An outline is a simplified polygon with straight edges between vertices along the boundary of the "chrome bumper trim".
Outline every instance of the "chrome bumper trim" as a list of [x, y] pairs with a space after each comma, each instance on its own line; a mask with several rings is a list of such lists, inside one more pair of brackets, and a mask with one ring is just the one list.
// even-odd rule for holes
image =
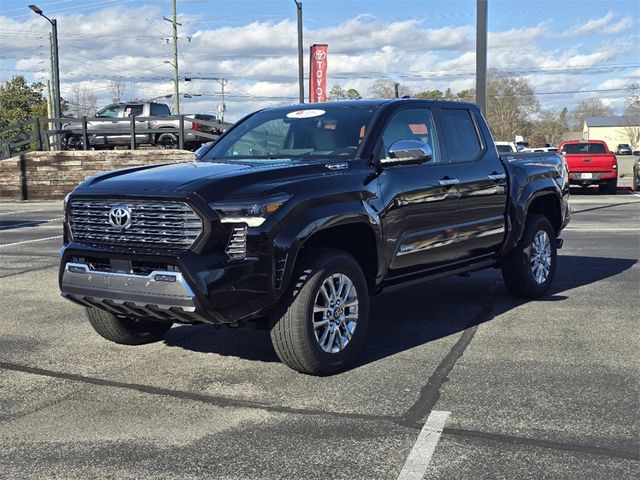
[[60, 287], [62, 296], [88, 307], [100, 308], [119, 315], [132, 315], [184, 322], [207, 321], [196, 312], [195, 295], [180, 272], [159, 270], [154, 271], [147, 275], [139, 275], [92, 270], [87, 264], [68, 262], [65, 266]]

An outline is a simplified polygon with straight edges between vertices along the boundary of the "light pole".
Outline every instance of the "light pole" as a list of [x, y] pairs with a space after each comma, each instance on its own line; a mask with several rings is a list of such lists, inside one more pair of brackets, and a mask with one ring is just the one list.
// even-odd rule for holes
[[479, 106], [483, 114], [486, 115], [487, 85], [487, 20], [488, 0], [477, 0], [477, 15], [476, 38], [476, 102]]
[[48, 18], [38, 6], [34, 5], [27, 6], [36, 14], [46, 19], [52, 26], [52, 40], [53, 48], [51, 61], [52, 65], [53, 76], [52, 80], [54, 101], [53, 102], [54, 118], [61, 118], [60, 83], [58, 45], [57, 26], [57, 20]]
[[299, 101], [301, 104], [304, 103], [304, 78], [303, 55], [303, 40], [302, 17], [302, 2], [298, 0], [294, 0], [297, 8], [297, 21], [298, 43], [298, 62], [299, 90]]

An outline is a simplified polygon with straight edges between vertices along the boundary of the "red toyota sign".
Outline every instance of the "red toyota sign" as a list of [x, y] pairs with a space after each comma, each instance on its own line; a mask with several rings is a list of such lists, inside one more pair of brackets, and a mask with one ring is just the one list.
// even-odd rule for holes
[[328, 44], [312, 44], [310, 51], [310, 76], [309, 103], [323, 102], [327, 101], [327, 81], [326, 77], [327, 69], [327, 60]]

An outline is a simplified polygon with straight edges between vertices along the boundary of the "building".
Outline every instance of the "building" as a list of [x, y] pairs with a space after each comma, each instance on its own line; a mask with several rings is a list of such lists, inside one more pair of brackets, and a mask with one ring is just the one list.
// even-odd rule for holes
[[611, 150], [615, 150], [618, 144], [629, 144], [634, 150], [640, 148], [640, 116], [616, 116], [612, 117], [592, 117], [585, 119], [582, 135], [584, 140], [601, 140], [605, 141]]

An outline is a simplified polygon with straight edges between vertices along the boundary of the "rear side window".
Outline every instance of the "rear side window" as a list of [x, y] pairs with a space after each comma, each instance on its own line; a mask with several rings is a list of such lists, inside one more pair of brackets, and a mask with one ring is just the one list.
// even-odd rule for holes
[[464, 109], [444, 108], [441, 111], [444, 132], [442, 132], [444, 137], [451, 162], [465, 162], [475, 160], [480, 154], [482, 150], [482, 146], [475, 123], [469, 110]]
[[510, 145], [496, 145], [497, 151], [500, 153], [512, 153], [513, 151]]
[[152, 102], [151, 106], [150, 111], [151, 116], [169, 116], [171, 115], [170, 110], [168, 106], [164, 104], [153, 104]]
[[603, 144], [597, 143], [576, 143], [574, 144], [568, 144], [564, 145], [562, 149], [562, 153], [571, 154], [604, 154], [608, 152], [606, 150]]

